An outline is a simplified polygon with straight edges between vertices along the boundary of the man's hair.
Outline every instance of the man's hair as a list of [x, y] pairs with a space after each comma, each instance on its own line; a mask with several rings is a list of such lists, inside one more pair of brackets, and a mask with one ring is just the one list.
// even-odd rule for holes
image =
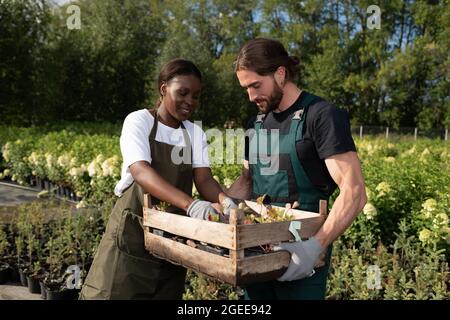
[[272, 74], [281, 66], [285, 67], [287, 80], [293, 81], [296, 76], [296, 67], [299, 63], [298, 57], [293, 56], [289, 56], [283, 45], [279, 41], [265, 38], [257, 38], [247, 42], [241, 49], [234, 64], [235, 72], [242, 70], [249, 70], [257, 73], [263, 76], [270, 74]]

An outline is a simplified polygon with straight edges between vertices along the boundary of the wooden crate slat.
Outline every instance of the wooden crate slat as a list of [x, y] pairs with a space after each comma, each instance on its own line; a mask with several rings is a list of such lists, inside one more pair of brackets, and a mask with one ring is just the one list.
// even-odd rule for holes
[[236, 228], [237, 234], [237, 240], [239, 247], [244, 248], [254, 247], [260, 245], [271, 243], [275, 243], [290, 240], [294, 238], [288, 230], [290, 222], [284, 221], [282, 222], [266, 223], [242, 225], [238, 225]]
[[290, 253], [286, 251], [280, 251], [258, 256], [249, 257], [238, 261], [237, 272], [237, 282], [242, 285], [243, 284], [272, 280], [282, 276], [289, 266], [290, 260]]
[[230, 258], [225, 257], [197, 249], [176, 241], [153, 234], [149, 232], [145, 232], [145, 244], [146, 248], [156, 255], [176, 263], [229, 283], [235, 284], [236, 280], [236, 266], [233, 266]]
[[[240, 248], [247, 248], [270, 243], [274, 243], [292, 240], [294, 239], [293, 235], [288, 231], [289, 227], [290, 221], [282, 221], [284, 222], [263, 223], [259, 224], [239, 225], [237, 227], [237, 241]], [[323, 216], [316, 216], [318, 217], [299, 220], [301, 221], [301, 227], [299, 231], [301, 238], [308, 238], [315, 234], [319, 230], [325, 219]]]
[[[287, 241], [295, 239], [289, 231], [290, 221], [246, 225], [242, 225], [238, 210], [231, 211], [229, 224], [220, 223], [195, 219], [185, 216], [164, 212], [151, 207], [151, 200], [149, 196], [144, 202], [143, 218], [145, 243], [146, 249], [158, 257], [228, 283], [234, 286], [250, 284], [257, 282], [273, 280], [279, 277], [287, 270], [290, 260], [290, 253], [286, 251], [281, 251], [245, 257], [246, 248], [256, 247], [260, 245], [271, 244]], [[312, 236], [319, 230], [327, 217], [328, 210], [326, 201], [320, 201], [318, 213], [297, 210], [295, 218], [301, 222], [300, 235], [302, 239]], [[151, 232], [154, 229], [159, 229], [174, 235], [229, 249], [229, 255], [225, 256], [202, 250], [199, 244], [179, 242]]]
[[145, 207], [144, 212], [144, 226], [159, 229], [184, 237], [200, 241], [230, 249], [236, 249], [235, 232], [235, 226], [227, 224], [196, 219], [185, 216], [163, 212]]

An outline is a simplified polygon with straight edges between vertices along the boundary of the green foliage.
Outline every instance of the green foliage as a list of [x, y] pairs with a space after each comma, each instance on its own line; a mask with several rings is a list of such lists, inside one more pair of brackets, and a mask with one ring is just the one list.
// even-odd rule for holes
[[[327, 297], [331, 299], [448, 299], [448, 260], [450, 249], [450, 235], [449, 216], [450, 200], [448, 189], [450, 182], [450, 153], [447, 142], [439, 140], [388, 140], [377, 138], [356, 139], [359, 157], [361, 161], [368, 195], [368, 203], [347, 231], [334, 243]], [[4, 169], [2, 175], [13, 176], [23, 179], [34, 172], [43, 174], [42, 178], [63, 177], [63, 183], [71, 184], [84, 198], [78, 207], [85, 207], [87, 202], [96, 206], [76, 211], [65, 208], [58, 209], [58, 214], [47, 220], [41, 215], [49, 207], [40, 202], [21, 207], [17, 217], [10, 226], [10, 237], [5, 238], [0, 231], [0, 251], [7, 249], [9, 255], [16, 255], [18, 260], [34, 271], [48, 264], [51, 274], [58, 279], [62, 277], [66, 267], [71, 264], [80, 264], [86, 269], [92, 259], [115, 201], [112, 191], [119, 178], [121, 162], [118, 146], [118, 130], [100, 124], [95, 135], [95, 125], [90, 124], [85, 127], [78, 125], [75, 130], [48, 130], [9, 128], [0, 137], [3, 144]], [[242, 290], [194, 273], [189, 272], [184, 299], [238, 299], [242, 294]], [[242, 166], [239, 159], [237, 164], [214, 164], [211, 169], [216, 180], [223, 186], [229, 186], [240, 173]], [[367, 286], [369, 266], [377, 266], [381, 274], [381, 289], [371, 289]], [[232, 149], [241, 147], [237, 139], [233, 138]], [[227, 149], [227, 141], [218, 141]]]
[[[448, 282], [449, 270], [445, 255], [440, 251], [428, 246], [424, 247], [417, 240], [415, 236], [409, 236], [408, 225], [404, 221], [399, 224], [399, 232], [393, 245], [389, 249], [380, 243], [374, 248], [370, 234], [366, 241], [362, 242], [359, 247], [346, 247], [342, 241], [334, 242], [332, 261], [328, 284], [328, 299], [393, 299], [412, 300], [435, 299], [440, 300], [449, 298]], [[378, 268], [380, 277], [379, 287], [367, 285], [371, 282], [368, 272], [370, 266]]]
[[183, 300], [237, 300], [242, 290], [237, 290], [231, 286], [220, 281], [219, 281], [205, 277], [204, 275], [195, 273], [188, 269], [187, 282], [187, 288], [183, 296]]
[[0, 1], [0, 20], [2, 61], [0, 65], [0, 118], [2, 123], [29, 125], [65, 120], [88, 121], [122, 121], [127, 114], [137, 109], [152, 106], [157, 98], [156, 81], [160, 66], [173, 57], [192, 59], [204, 74], [204, 88], [201, 98], [201, 106], [195, 116], [209, 126], [242, 126], [256, 110], [237, 81], [232, 64], [240, 47], [250, 38], [261, 36], [279, 39], [288, 49], [289, 53], [300, 57], [298, 85], [321, 96], [338, 106], [348, 110], [353, 124], [401, 126], [417, 126], [424, 129], [448, 127], [450, 123], [449, 78], [450, 1], [378, 1], [382, 16], [380, 29], [367, 29], [369, 1], [277, 0], [240, 1], [236, 0], [167, 1], [113, 0], [96, 1], [80, 0], [76, 2], [81, 11], [81, 30], [69, 30], [66, 26], [68, 4], [58, 7], [49, 0]]

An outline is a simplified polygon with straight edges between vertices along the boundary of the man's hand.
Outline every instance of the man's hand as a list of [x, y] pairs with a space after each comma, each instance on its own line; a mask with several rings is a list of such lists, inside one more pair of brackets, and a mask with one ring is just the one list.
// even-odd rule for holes
[[207, 201], [202, 201], [197, 199], [192, 202], [188, 208], [187, 211], [188, 216], [198, 219], [207, 220], [214, 220], [214, 218], [213, 217], [218, 215], [218, 213], [213, 207], [211, 202]]
[[314, 267], [323, 249], [319, 242], [313, 237], [305, 241], [299, 241], [291, 243], [281, 243], [277, 246], [273, 246], [275, 251], [284, 250], [291, 252], [291, 260], [287, 270], [281, 277], [276, 280], [281, 281], [290, 281], [297, 280], [311, 276], [314, 274]]

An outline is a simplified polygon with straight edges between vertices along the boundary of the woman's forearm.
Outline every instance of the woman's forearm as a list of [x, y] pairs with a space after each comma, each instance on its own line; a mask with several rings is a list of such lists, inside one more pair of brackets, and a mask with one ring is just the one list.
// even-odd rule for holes
[[219, 184], [212, 176], [210, 168], [198, 168], [194, 170], [194, 179], [195, 185], [198, 191], [202, 198], [206, 200], [214, 203], [216, 202], [221, 203], [221, 202], [225, 196], [225, 194]]
[[147, 162], [140, 161], [130, 165], [130, 170], [134, 179], [144, 190], [160, 200], [171, 204], [181, 209], [186, 210], [193, 201], [192, 197], [172, 185], [156, 172]]

